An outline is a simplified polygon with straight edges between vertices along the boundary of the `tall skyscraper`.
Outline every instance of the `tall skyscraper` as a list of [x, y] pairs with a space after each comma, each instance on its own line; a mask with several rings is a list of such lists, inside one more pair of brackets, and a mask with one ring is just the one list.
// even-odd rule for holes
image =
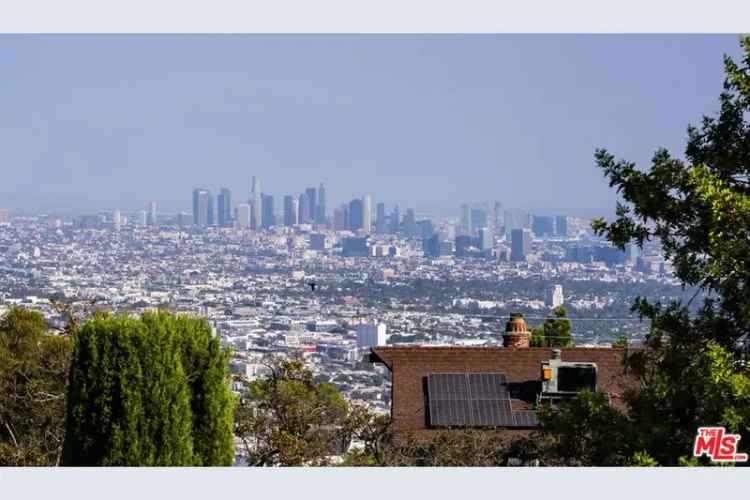
[[261, 185], [260, 180], [254, 175], [252, 179], [251, 200], [252, 209], [250, 225], [251, 229], [257, 230], [261, 227], [262, 219], [262, 206]]
[[393, 234], [399, 233], [401, 224], [399, 207], [400, 206], [396, 205], [393, 210], [391, 215], [390, 226], [390, 232]]
[[194, 190], [193, 195], [193, 224], [200, 227], [205, 227], [213, 224], [213, 198], [210, 190], [199, 188]]
[[251, 209], [251, 205], [246, 203], [242, 204], [238, 204], [235, 209], [235, 217], [236, 227], [242, 229], [246, 229], [250, 227]]
[[284, 211], [283, 218], [285, 226], [293, 226], [297, 224], [298, 214], [298, 200], [292, 195], [286, 195], [284, 198]]
[[404, 219], [404, 230], [407, 236], [416, 236], [418, 229], [416, 223], [415, 209], [409, 208], [406, 212]]
[[363, 200], [361, 199], [353, 199], [349, 204], [349, 208], [348, 212], [349, 216], [349, 226], [348, 226], [351, 231], [356, 231], [363, 228], [364, 213]]
[[334, 230], [338, 231], [347, 229], [344, 213], [344, 207], [334, 209], [333, 216], [333, 222]]
[[470, 235], [472, 230], [471, 223], [471, 210], [468, 204], [461, 204], [461, 209], [460, 224], [457, 232], [461, 235]]
[[512, 230], [517, 229], [530, 228], [530, 213], [520, 210], [505, 210], [504, 215], [504, 222], [506, 238], [510, 239], [512, 235]]
[[220, 192], [217, 198], [218, 225], [222, 227], [229, 226], [231, 221], [231, 191], [227, 188], [221, 188]]
[[153, 226], [157, 225], [157, 219], [158, 203], [153, 201], [148, 202], [146, 207], [147, 213], [147, 223], [149, 226]]
[[[119, 230], [122, 222], [121, 213], [119, 209], [115, 209], [113, 213], [113, 226], [115, 230]], [[1, 219], [0, 222], [4, 222]]]
[[376, 233], [383, 234], [387, 232], [386, 219], [386, 210], [385, 203], [379, 202], [376, 206]]
[[371, 233], [372, 212], [371, 199], [370, 195], [365, 195], [362, 200], [362, 227], [363, 231], [367, 234]]
[[0, 208], [0, 223], [9, 223], [10, 221], [10, 210], [8, 209], [4, 209]]
[[298, 200], [298, 224], [305, 224], [310, 222], [309, 203], [308, 197], [306, 193], [300, 193]]
[[556, 227], [556, 235], [563, 237], [568, 237], [568, 220], [567, 216], [557, 216], [555, 225]]
[[325, 189], [323, 184], [321, 183], [318, 189], [316, 211], [315, 215], [316, 223], [321, 224], [326, 224], [326, 194]]
[[553, 236], [555, 233], [555, 219], [550, 216], [533, 216], [532, 223], [532, 231], [535, 236]]
[[511, 233], [511, 261], [520, 262], [525, 261], [527, 256], [530, 252], [531, 248], [531, 241], [532, 237], [530, 229], [521, 228], [523, 229], [513, 229]]
[[439, 233], [434, 233], [431, 237], [423, 239], [423, 250], [426, 257], [439, 257], [441, 254], [441, 239]]
[[459, 235], [455, 237], [455, 256], [459, 258], [469, 256], [469, 250], [473, 248], [475, 243], [474, 238], [468, 235]]
[[475, 208], [470, 210], [470, 230], [469, 232], [473, 234], [477, 232], [478, 229], [482, 228], [487, 227], [488, 223], [488, 214], [486, 210]]
[[262, 209], [262, 215], [261, 224], [264, 229], [268, 229], [276, 224], [274, 208], [274, 199], [272, 195], [262, 194], [261, 201]]
[[490, 227], [479, 228], [478, 235], [479, 249], [483, 251], [489, 250], [494, 247], [494, 230]]
[[501, 225], [502, 225], [501, 220], [501, 211], [502, 205], [499, 201], [495, 201], [491, 212], [492, 216], [490, 223], [495, 231], [498, 231]]
[[317, 203], [316, 190], [313, 186], [309, 188], [307, 188], [305, 192], [307, 196], [308, 206], [307, 212], [308, 214], [308, 220], [304, 221], [311, 223], [316, 222], [317, 208]]

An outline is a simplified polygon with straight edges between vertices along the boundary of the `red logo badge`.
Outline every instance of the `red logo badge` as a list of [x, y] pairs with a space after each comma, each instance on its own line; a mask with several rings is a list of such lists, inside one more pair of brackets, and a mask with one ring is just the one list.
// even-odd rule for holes
[[743, 453], [737, 453], [738, 444], [741, 438], [739, 434], [727, 434], [725, 427], [700, 427], [697, 432], [693, 453], [693, 457], [700, 457], [706, 454], [713, 462], [744, 462], [748, 461], [748, 455]]

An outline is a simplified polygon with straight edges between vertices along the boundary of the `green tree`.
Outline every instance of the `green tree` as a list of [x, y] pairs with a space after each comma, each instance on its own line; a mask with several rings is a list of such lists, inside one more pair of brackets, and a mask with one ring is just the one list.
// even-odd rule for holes
[[331, 456], [340, 454], [352, 438], [352, 430], [349, 425], [350, 406], [332, 383], [316, 382], [311, 371], [299, 360], [286, 360], [270, 365], [271, 373], [269, 377], [257, 379], [247, 383], [248, 397], [238, 409], [236, 418], [237, 422], [236, 432], [244, 444], [249, 465], [274, 466], [329, 465]]
[[544, 347], [548, 346], [547, 339], [545, 335], [544, 324], [535, 327], [531, 327], [532, 336], [530, 342], [530, 347]]
[[568, 347], [572, 345], [571, 328], [571, 323], [567, 316], [567, 311], [563, 306], [556, 308], [553, 312], [553, 317], [546, 317], [543, 327], [543, 334], [546, 341], [546, 345], [554, 347]]
[[226, 363], [218, 344], [210, 339], [210, 329], [204, 319], [177, 317], [165, 312], [146, 313], [141, 319], [97, 313], [75, 332], [75, 347], [71, 366], [63, 460], [65, 465], [135, 465], [156, 466], [231, 465], [232, 421], [218, 402], [228, 402], [229, 412], [233, 411], [231, 398], [228, 393]]
[[58, 465], [63, 445], [67, 373], [72, 347], [69, 337], [50, 335], [42, 313], [20, 308], [12, 308], [0, 318], [0, 466], [43, 466]]
[[[655, 240], [660, 242], [666, 257], [673, 263], [676, 275], [686, 287], [695, 287], [705, 297], [698, 311], [690, 310], [690, 302], [651, 303], [639, 297], [632, 308], [651, 321], [652, 329], [644, 350], [629, 354], [627, 364], [640, 378], [640, 390], [627, 395], [628, 411], [614, 421], [631, 432], [617, 450], [611, 450], [612, 443], [592, 441], [593, 450], [585, 455], [591, 464], [640, 463], [682, 465], [694, 462], [688, 458], [697, 428], [702, 425], [724, 425], [733, 433], [750, 436], [750, 374], [736, 347], [737, 341], [750, 333], [750, 148], [750, 39], [742, 38], [744, 57], [739, 63], [725, 57], [726, 78], [717, 117], [704, 117], [701, 127], [688, 127], [687, 162], [672, 157], [666, 150], [657, 150], [649, 170], [639, 171], [633, 163], [618, 161], [604, 149], [596, 152], [597, 163], [623, 200], [617, 204], [615, 220], [608, 223], [601, 219], [594, 222], [593, 229], [619, 247]], [[571, 441], [614, 430], [611, 421], [595, 422], [586, 430], [565, 422], [567, 409], [555, 414], [547, 423], [547, 429]], [[602, 410], [598, 406], [580, 408], [578, 418], [587, 418]]]
[[193, 452], [196, 465], [232, 465], [234, 458], [234, 443], [233, 422], [236, 399], [229, 388], [227, 367], [230, 353], [221, 348], [220, 339], [212, 333], [211, 327], [205, 320], [168, 314], [144, 315], [143, 320], [149, 329], [168, 328], [176, 332], [182, 344], [181, 361], [189, 387], [193, 437]]
[[532, 336], [530, 342], [531, 347], [568, 347], [572, 346], [572, 339], [571, 332], [572, 328], [571, 323], [567, 316], [567, 310], [563, 307], [558, 307], [553, 312], [552, 318], [548, 316], [542, 324], [536, 327], [531, 327]]

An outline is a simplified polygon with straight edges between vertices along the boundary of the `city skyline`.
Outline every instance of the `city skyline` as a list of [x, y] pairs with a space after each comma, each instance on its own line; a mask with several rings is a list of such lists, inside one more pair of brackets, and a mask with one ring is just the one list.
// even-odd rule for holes
[[718, 109], [717, 92], [721, 87], [721, 54], [737, 54], [736, 36], [679, 35], [599, 36], [590, 35], [344, 36], [72, 36], [53, 39], [36, 35], [0, 38], [0, 60], [13, 75], [0, 96], [0, 126], [8, 139], [0, 155], [5, 166], [0, 205], [19, 213], [46, 211], [58, 213], [119, 209], [137, 210], [153, 199], [163, 211], [179, 212], [191, 208], [183, 193], [201, 185], [217, 194], [224, 185], [242, 197], [252, 189], [252, 176], [264, 178], [264, 192], [288, 194], [288, 185], [313, 186], [325, 181], [328, 210], [364, 192], [379, 193], [378, 201], [442, 215], [454, 213], [457, 200], [501, 199], [504, 205], [539, 213], [565, 213], [582, 216], [611, 215], [616, 199], [593, 162], [594, 149], [602, 146], [645, 167], [656, 148], [663, 146], [681, 157], [687, 126]]

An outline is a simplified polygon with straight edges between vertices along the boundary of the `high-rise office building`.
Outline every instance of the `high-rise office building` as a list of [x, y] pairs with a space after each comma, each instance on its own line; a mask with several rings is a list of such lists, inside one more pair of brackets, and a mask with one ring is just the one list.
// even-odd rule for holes
[[404, 219], [404, 231], [406, 235], [411, 237], [417, 235], [418, 229], [416, 223], [416, 217], [414, 208], [409, 208], [406, 212]]
[[157, 225], [157, 219], [158, 205], [156, 201], [151, 201], [146, 204], [147, 216], [147, 223], [149, 226], [153, 226]]
[[519, 229], [530, 228], [530, 213], [520, 210], [505, 210], [504, 215], [504, 222], [506, 238], [510, 239], [512, 231], [515, 229]]
[[344, 230], [348, 229], [346, 223], [344, 211], [344, 207], [340, 208], [334, 209], [333, 216], [333, 220], [334, 230], [341, 231], [339, 230]]
[[[121, 213], [119, 209], [115, 209], [113, 213], [113, 226], [115, 230], [119, 230], [122, 222]], [[3, 221], [1, 220], [0, 220], [1, 223]]]
[[532, 237], [530, 229], [521, 228], [523, 229], [513, 229], [511, 232], [511, 254], [510, 259], [511, 261], [520, 262], [525, 261], [531, 250], [531, 243]]
[[200, 227], [204, 227], [213, 225], [213, 198], [210, 190], [199, 188], [194, 190], [193, 195], [193, 224]]
[[274, 206], [274, 199], [272, 195], [262, 194], [261, 199], [262, 213], [261, 222], [261, 226], [265, 229], [269, 228], [276, 225]]
[[305, 224], [309, 223], [311, 219], [309, 210], [310, 206], [307, 194], [303, 192], [299, 195], [298, 202], [298, 224]]
[[390, 223], [390, 232], [393, 234], [399, 233], [401, 225], [399, 205], [396, 205], [393, 210], [391, 214]]
[[293, 226], [297, 224], [298, 218], [298, 200], [295, 196], [291, 195], [286, 195], [284, 198], [284, 226]]
[[257, 230], [261, 227], [262, 219], [262, 205], [261, 186], [260, 179], [255, 176], [252, 177], [251, 202], [252, 208], [250, 225], [251, 229]]
[[457, 232], [462, 235], [470, 235], [472, 230], [471, 223], [471, 210], [468, 204], [461, 204], [461, 210], [460, 223]]
[[218, 225], [222, 227], [226, 227], [231, 225], [231, 191], [227, 188], [221, 188], [218, 196], [217, 197], [217, 213]]
[[555, 219], [550, 216], [533, 216], [532, 221], [532, 231], [536, 237], [546, 236], [553, 236], [555, 233]]
[[250, 227], [251, 211], [251, 205], [246, 203], [236, 205], [235, 213], [235, 217], [236, 227], [242, 229], [246, 229]]
[[348, 220], [349, 224], [348, 228], [352, 231], [356, 231], [363, 228], [364, 213], [363, 200], [361, 199], [354, 199], [349, 203], [348, 210]]
[[385, 203], [379, 202], [376, 206], [376, 233], [383, 234], [387, 232], [386, 219], [386, 210]]
[[470, 233], [472, 234], [476, 233], [478, 229], [483, 228], [488, 226], [488, 216], [487, 211], [479, 208], [471, 209], [470, 215], [471, 225], [471, 229]]
[[568, 220], [567, 216], [556, 216], [556, 235], [563, 237], [568, 237]]
[[417, 235], [423, 238], [430, 238], [434, 232], [433, 222], [429, 219], [424, 219], [416, 222], [417, 230]]
[[441, 253], [441, 239], [439, 233], [434, 233], [428, 238], [423, 239], [423, 250], [426, 257], [440, 257]]
[[180, 228], [185, 228], [190, 226], [193, 222], [193, 215], [189, 212], [180, 212], [177, 217]]
[[371, 233], [372, 212], [371, 199], [370, 195], [365, 195], [362, 200], [362, 227], [363, 231], [367, 234]]
[[474, 245], [476, 239], [468, 235], [459, 235], [455, 237], [455, 256], [459, 258], [468, 256], [470, 252], [469, 251]]
[[495, 201], [493, 207], [492, 213], [492, 217], [490, 223], [497, 232], [502, 224], [501, 219], [501, 211], [502, 205], [499, 201]]
[[0, 209], [0, 223], [6, 224], [5, 223], [10, 223], [10, 210], [8, 209]]
[[479, 229], [478, 239], [479, 245], [479, 249], [483, 251], [489, 250], [494, 247], [494, 233], [493, 229], [488, 226]]
[[308, 219], [304, 222], [312, 223], [316, 222], [317, 208], [317, 201], [316, 190], [313, 186], [309, 188], [307, 188], [305, 192], [307, 196], [308, 208], [307, 207]]
[[316, 223], [321, 224], [327, 224], [326, 213], [326, 194], [324, 185], [321, 183], [318, 189], [317, 197], [316, 212]]

